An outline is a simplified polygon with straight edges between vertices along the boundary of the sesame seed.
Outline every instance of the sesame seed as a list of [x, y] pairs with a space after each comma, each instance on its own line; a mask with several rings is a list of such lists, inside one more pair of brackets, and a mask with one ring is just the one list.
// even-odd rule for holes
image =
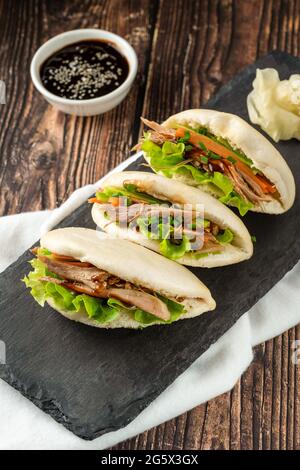
[[128, 72], [128, 64], [125, 58], [109, 44], [96, 41], [87, 41], [75, 46], [73, 45], [68, 46], [49, 58], [42, 67], [41, 76], [43, 82], [47, 88], [60, 96], [72, 99], [88, 99], [97, 96], [101, 96], [110, 92], [116, 88], [126, 79]]

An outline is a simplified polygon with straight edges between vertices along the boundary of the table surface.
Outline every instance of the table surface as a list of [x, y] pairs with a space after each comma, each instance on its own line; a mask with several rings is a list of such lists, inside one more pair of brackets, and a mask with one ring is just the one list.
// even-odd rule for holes
[[[5, 81], [7, 90], [7, 105], [0, 105], [0, 215], [57, 207], [78, 187], [95, 181], [130, 155], [130, 149], [137, 140], [141, 131], [140, 115], [160, 121], [180, 110], [198, 107], [245, 66], [265, 54], [277, 48], [299, 56], [300, 48], [300, 0], [294, 0], [205, 0], [148, 0], [66, 1], [0, 0], [0, 79]], [[300, 338], [300, 325], [256, 348], [254, 362], [231, 391], [176, 418], [117, 446], [117, 449], [300, 449], [300, 367], [292, 363], [293, 341]], [[29, 76], [29, 65], [35, 50], [49, 38], [66, 30], [87, 27], [108, 29], [126, 38], [136, 50], [139, 61], [138, 76], [128, 98], [116, 109], [102, 116], [83, 118], [65, 115], [52, 109], [34, 89]]]

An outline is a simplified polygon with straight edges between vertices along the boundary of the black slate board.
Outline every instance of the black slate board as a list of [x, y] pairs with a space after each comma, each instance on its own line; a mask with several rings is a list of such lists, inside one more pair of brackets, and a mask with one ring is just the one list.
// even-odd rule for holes
[[[46, 306], [43, 311], [33, 300], [19, 280], [29, 269], [27, 262], [31, 257], [28, 252], [23, 255], [0, 276], [0, 339], [5, 341], [7, 349], [7, 366], [0, 366], [0, 376], [57, 421], [82, 438], [91, 439], [126, 425], [132, 420], [182, 372], [228, 329], [295, 265], [300, 256], [300, 240], [298, 236], [300, 216], [300, 200], [298, 195], [294, 207], [286, 214], [279, 216], [248, 214], [244, 220], [251, 233], [257, 237], [254, 256], [250, 261], [229, 267], [209, 270], [192, 269], [209, 287], [218, 304], [217, 310], [194, 319], [167, 326], [148, 328], [143, 331], [120, 330], [110, 331], [94, 329], [65, 319]], [[275, 67], [283, 78], [300, 71], [300, 60], [284, 53], [272, 53], [249, 67], [220, 90], [205, 107], [236, 113], [247, 120], [246, 96], [250, 90], [256, 67]], [[296, 185], [300, 188], [300, 142], [291, 141], [277, 146], [288, 161], [296, 179]], [[94, 228], [90, 215], [90, 207], [86, 203], [64, 220], [60, 226], [84, 226]], [[145, 169], [136, 162], [129, 169]]]

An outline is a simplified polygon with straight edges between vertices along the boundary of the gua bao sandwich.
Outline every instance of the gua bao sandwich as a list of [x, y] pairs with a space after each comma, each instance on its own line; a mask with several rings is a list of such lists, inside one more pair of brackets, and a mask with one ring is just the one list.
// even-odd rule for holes
[[252, 240], [247, 229], [241, 220], [228, 208], [208, 194], [198, 189], [153, 173], [130, 171], [112, 174], [103, 181], [95, 196], [89, 200], [93, 203], [92, 212], [93, 219], [100, 229], [106, 232], [112, 237], [127, 239], [144, 246], [182, 264], [201, 267], [215, 267], [233, 264], [251, 258], [253, 251]]
[[103, 234], [97, 231], [83, 228], [63, 228], [49, 232], [41, 238], [40, 246], [33, 250], [34, 258], [31, 262], [32, 270], [24, 279], [26, 286], [31, 289], [31, 294], [42, 307], [46, 302], [54, 309], [69, 319], [81, 322], [91, 326], [102, 328], [140, 328], [156, 324], [167, 324], [182, 319], [192, 318], [215, 308], [215, 302], [209, 290], [197, 277], [184, 267], [141, 246], [124, 240], [109, 239]]
[[293, 204], [295, 197], [295, 184], [293, 176], [285, 160], [272, 144], [261, 134], [241, 118], [235, 115], [206, 109], [193, 109], [178, 113], [170, 117], [161, 125], [155, 122], [142, 119], [149, 129], [144, 135], [135, 149], [142, 149], [146, 159], [154, 171], [169, 178], [174, 178], [193, 186], [197, 186], [216, 197], [224, 204], [237, 207], [241, 215], [245, 215], [248, 210], [273, 214], [279, 214], [288, 210]]

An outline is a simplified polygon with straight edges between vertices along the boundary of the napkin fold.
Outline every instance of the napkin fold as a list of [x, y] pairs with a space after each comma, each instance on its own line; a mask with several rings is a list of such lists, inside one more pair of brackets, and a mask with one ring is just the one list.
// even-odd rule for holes
[[[253, 359], [252, 348], [258, 344], [280, 334], [300, 322], [299, 294], [300, 262], [247, 313], [238, 320], [235, 325], [203, 354], [133, 421], [123, 429], [109, 433], [89, 442], [85, 441], [74, 435], [43, 412], [6, 383], [0, 379], [0, 449], [42, 449], [97, 450], [107, 448], [147, 430], [231, 389]], [[0, 218], [0, 272], [13, 262], [43, 234], [52, 228], [83, 203], [92, 195], [100, 182], [77, 189], [60, 208], [49, 211], [29, 212]], [[141, 155], [137, 154], [120, 165], [112, 171], [121, 171]]]

